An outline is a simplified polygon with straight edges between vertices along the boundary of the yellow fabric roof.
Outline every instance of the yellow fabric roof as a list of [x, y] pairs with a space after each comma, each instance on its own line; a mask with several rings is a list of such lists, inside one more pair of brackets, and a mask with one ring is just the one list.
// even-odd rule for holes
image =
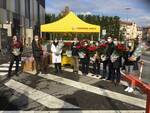
[[100, 32], [100, 26], [87, 23], [83, 21], [79, 18], [72, 12], [71, 12], [63, 18], [55, 22], [47, 24], [41, 25], [41, 32]]

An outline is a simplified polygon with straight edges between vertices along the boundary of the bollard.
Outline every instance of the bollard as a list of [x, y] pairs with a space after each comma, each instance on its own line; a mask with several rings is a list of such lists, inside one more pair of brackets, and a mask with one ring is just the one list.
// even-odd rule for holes
[[150, 113], [150, 93], [147, 94], [147, 95], [146, 108], [146, 113]]
[[143, 69], [144, 63], [143, 61], [140, 62], [141, 66], [140, 69], [140, 73], [139, 80], [141, 80], [142, 76]]

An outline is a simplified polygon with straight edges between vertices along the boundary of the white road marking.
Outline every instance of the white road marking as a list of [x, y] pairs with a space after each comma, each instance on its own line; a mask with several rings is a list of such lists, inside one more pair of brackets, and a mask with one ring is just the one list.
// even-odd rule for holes
[[67, 85], [83, 90], [94, 93], [100, 95], [104, 96], [117, 100], [131, 104], [137, 106], [144, 108], [145, 108], [146, 104], [146, 101], [145, 100], [133, 97], [122, 94], [108, 90], [104, 89], [89, 85], [89, 84], [82, 83], [67, 79], [59, 76], [60, 77], [51, 74], [47, 74], [43, 75], [44, 74], [40, 75], [37, 75], [43, 78], [51, 80]]
[[0, 72], [0, 76], [4, 76], [9, 72]]
[[[8, 71], [9, 69], [9, 67], [0, 67], [0, 71]], [[15, 70], [15, 68], [12, 68], [12, 70]]]
[[[10, 62], [2, 64], [0, 66], [0, 76], [4, 76], [8, 74], [9, 67], [10, 63], [9, 65]], [[16, 67], [15, 61], [12, 68], [12, 71], [16, 70], [15, 69], [15, 65]], [[19, 61], [19, 66], [20, 68], [21, 64]]]
[[[92, 73], [88, 73], [88, 75], [85, 75], [92, 78], [99, 79], [100, 81], [100, 78], [102, 75], [97, 76], [99, 77], [95, 76], [91, 76], [94, 75]], [[64, 67], [63, 66], [63, 70], [69, 72], [73, 72], [73, 69], [68, 68]], [[122, 81], [121, 79], [120, 83], [125, 86], [128, 86], [128, 83], [126, 81]], [[80, 71], [77, 73], [80, 75], [82, 75], [82, 72]], [[54, 68], [54, 66], [52, 65], [49, 66]], [[105, 80], [104, 78], [103, 80]]]
[[[0, 66], [7, 67], [9, 67], [10, 64], [8, 63], [4, 63], [6, 64], [1, 64]], [[14, 62], [13, 67], [17, 65], [15, 64]], [[18, 65], [21, 66], [21, 64]]]
[[11, 79], [12, 80], [10, 80], [6, 83], [4, 84], [8, 87], [11, 88], [20, 93], [32, 99], [33, 100], [34, 100], [39, 103], [49, 108], [58, 108], [56, 109], [61, 108], [80, 108], [76, 106], [66, 102], [57, 98], [53, 96], [38, 90], [32, 88], [28, 86], [16, 81]]

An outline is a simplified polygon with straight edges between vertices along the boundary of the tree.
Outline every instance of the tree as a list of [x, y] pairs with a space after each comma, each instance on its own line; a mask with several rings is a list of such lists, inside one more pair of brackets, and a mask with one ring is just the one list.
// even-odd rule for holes
[[56, 15], [54, 14], [46, 14], [45, 17], [45, 23], [47, 23], [54, 22], [56, 19]]

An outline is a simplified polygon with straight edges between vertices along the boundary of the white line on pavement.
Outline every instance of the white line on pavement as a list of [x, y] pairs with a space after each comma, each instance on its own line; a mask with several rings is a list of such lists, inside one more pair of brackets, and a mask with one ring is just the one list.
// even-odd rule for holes
[[[10, 64], [8, 63], [4, 63], [6, 64], [1, 64], [0, 66], [6, 67], [4, 66], [9, 67]], [[13, 66], [16, 66], [15, 62]], [[21, 66], [21, 64], [18, 65]]]
[[4, 76], [9, 72], [0, 72], [0, 76]]
[[80, 108], [76, 106], [66, 102], [55, 97], [43, 92], [32, 88], [28, 86], [16, 81], [11, 79], [12, 80], [10, 80], [6, 83], [4, 84], [8, 87], [11, 88], [20, 93], [32, 99], [33, 100], [34, 100], [39, 103], [49, 108], [58, 108], [56, 109], [65, 108], [73, 108], [75, 109]]
[[[0, 71], [8, 71], [9, 69], [9, 67], [0, 67]], [[12, 68], [12, 70], [15, 70], [15, 68]]]
[[[94, 74], [90, 73], [87, 75], [86, 76], [93, 78], [101, 80], [100, 79], [100, 78], [102, 75], [97, 76], [99, 77], [95, 76], [91, 76]], [[63, 70], [69, 72], [73, 72], [73, 69], [68, 68], [64, 67], [63, 66]], [[126, 81], [122, 81], [121, 79], [120, 83], [125, 86], [128, 86], [128, 83]], [[82, 72], [80, 71], [77, 73], [80, 75], [82, 75]], [[52, 65], [49, 66], [54, 68], [54, 66]], [[104, 78], [104, 80], [105, 80], [105, 79]]]
[[129, 96], [115, 92], [108, 90], [92, 86], [88, 84], [78, 82], [64, 78], [59, 76], [60, 77], [51, 74], [47, 74], [43, 75], [44, 74], [40, 75], [41, 74], [37, 75], [46, 79], [52, 80], [63, 84], [67, 85], [83, 90], [94, 93], [100, 95], [108, 97], [114, 99], [124, 102], [134, 105], [145, 108], [146, 104], [146, 101], [141, 99]]

